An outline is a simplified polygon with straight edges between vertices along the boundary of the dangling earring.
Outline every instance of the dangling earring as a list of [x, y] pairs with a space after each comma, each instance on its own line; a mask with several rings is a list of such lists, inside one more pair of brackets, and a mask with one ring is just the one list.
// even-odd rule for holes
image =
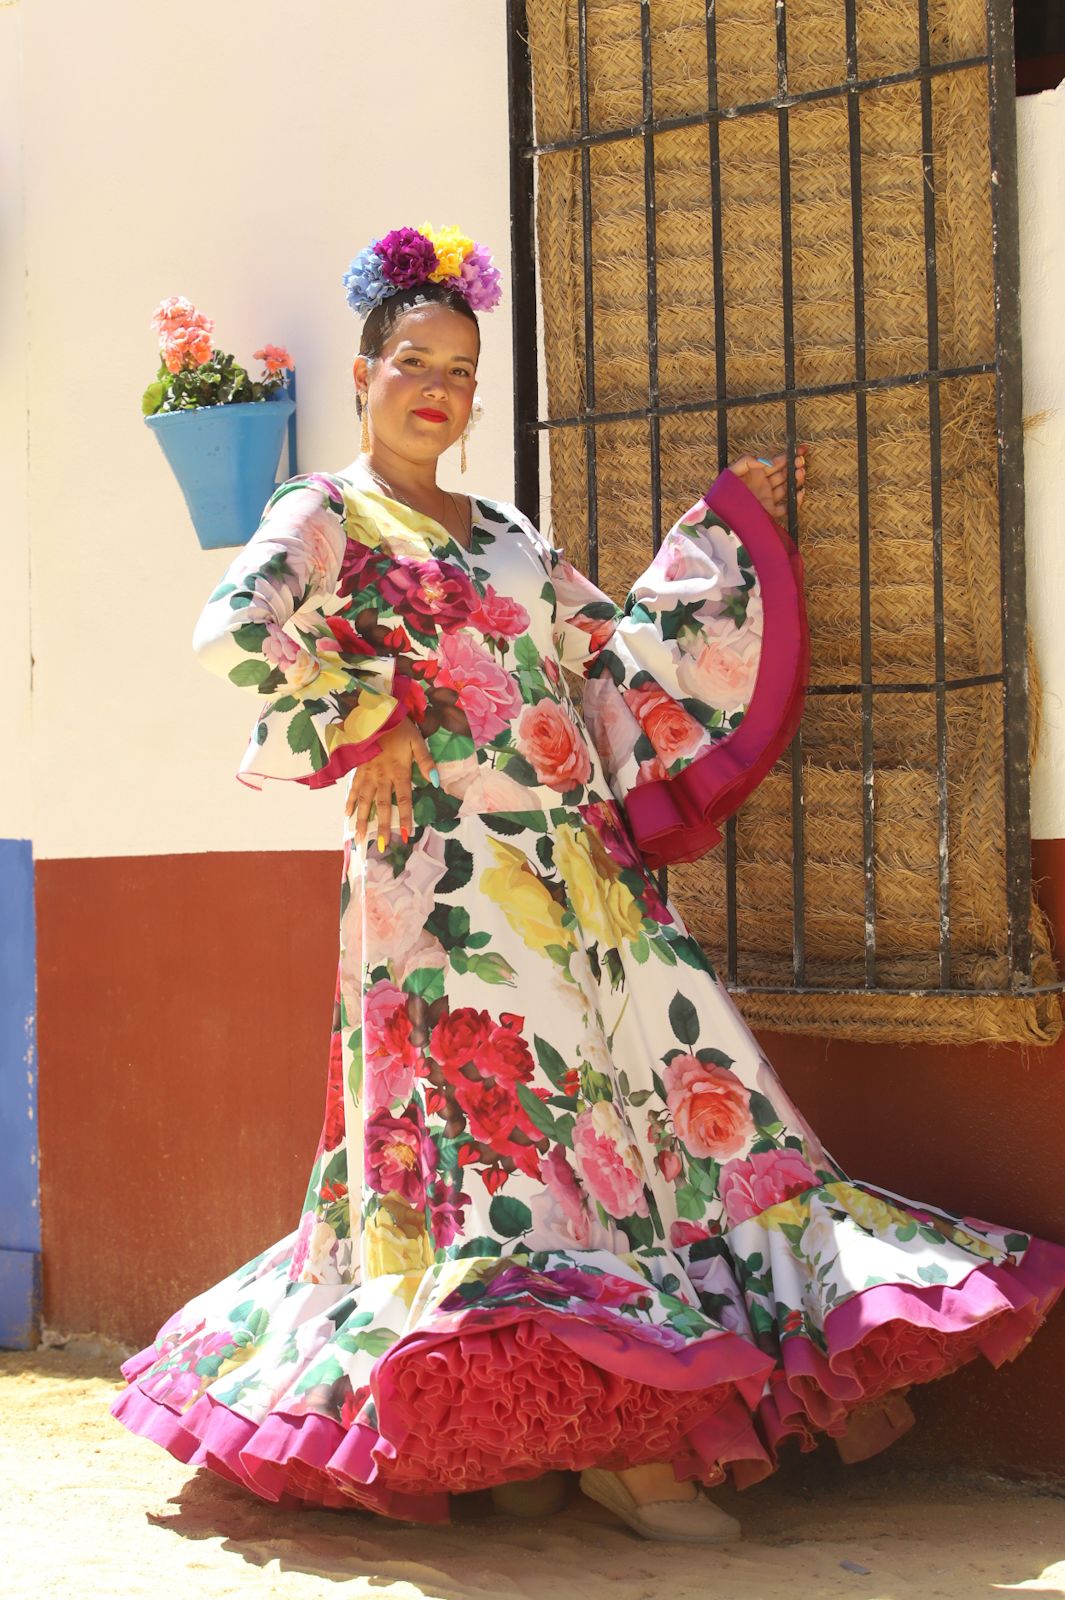
[[466, 447], [469, 428], [468, 423], [461, 436], [460, 453], [460, 469], [461, 473], [465, 474], [467, 470], [467, 458]]
[[370, 441], [368, 419], [368, 400], [364, 397], [357, 397], [357, 407], [361, 420], [361, 450], [364, 454], [370, 451]]

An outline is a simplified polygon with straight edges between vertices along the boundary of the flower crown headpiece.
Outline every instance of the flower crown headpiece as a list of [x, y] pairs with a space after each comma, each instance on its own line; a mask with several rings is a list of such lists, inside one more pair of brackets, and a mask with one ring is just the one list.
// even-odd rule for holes
[[424, 222], [419, 229], [401, 226], [365, 247], [352, 261], [343, 278], [349, 306], [364, 318], [376, 305], [397, 292], [425, 283], [440, 283], [460, 293], [474, 312], [491, 311], [501, 299], [501, 274], [493, 264], [488, 250], [451, 226], [436, 229]]

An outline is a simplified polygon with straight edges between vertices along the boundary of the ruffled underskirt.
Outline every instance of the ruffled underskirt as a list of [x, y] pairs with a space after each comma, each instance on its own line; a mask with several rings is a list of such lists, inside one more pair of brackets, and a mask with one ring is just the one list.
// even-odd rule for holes
[[[804, 1451], [831, 1435], [846, 1461], [862, 1460], [889, 1445], [913, 1420], [903, 1396], [908, 1387], [948, 1374], [980, 1354], [995, 1367], [1020, 1353], [1065, 1285], [1065, 1249], [1034, 1239], [1016, 1265], [981, 1263], [955, 1285], [882, 1284], [854, 1294], [828, 1313], [819, 1340], [781, 1328], [752, 1339], [718, 1325], [693, 1339], [634, 1315], [635, 1270], [618, 1263], [620, 1277], [589, 1276], [586, 1300], [576, 1286], [572, 1255], [530, 1273], [515, 1256], [507, 1300], [473, 1292], [502, 1263], [474, 1258], [405, 1277], [404, 1298], [416, 1310], [396, 1341], [369, 1363], [361, 1387], [309, 1396], [300, 1379], [310, 1362], [319, 1370], [332, 1341], [349, 1350], [342, 1337], [362, 1292], [347, 1285], [290, 1283], [287, 1274], [294, 1236], [170, 1318], [153, 1345], [122, 1365], [129, 1385], [111, 1405], [118, 1420], [190, 1465], [201, 1465], [278, 1504], [362, 1508], [400, 1519], [446, 1521], [449, 1495], [548, 1471], [671, 1461], [678, 1476], [712, 1485], [727, 1475], [742, 1489], [773, 1472], [781, 1442], [792, 1437]], [[269, 1346], [250, 1338], [216, 1374], [194, 1361], [226, 1300], [262, 1289], [268, 1277], [276, 1284]], [[228, 1377], [250, 1353], [257, 1360], [260, 1382], [270, 1379], [271, 1352], [288, 1333], [288, 1366], [269, 1400], [224, 1402]], [[446, 1270], [449, 1292], [433, 1300], [433, 1281]], [[307, 1360], [291, 1358], [296, 1328]]]

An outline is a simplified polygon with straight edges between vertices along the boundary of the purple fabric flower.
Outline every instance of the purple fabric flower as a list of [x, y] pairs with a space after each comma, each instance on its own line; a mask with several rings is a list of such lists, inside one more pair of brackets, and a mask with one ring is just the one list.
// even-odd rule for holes
[[484, 245], [477, 244], [462, 262], [459, 276], [452, 281], [474, 311], [489, 311], [497, 305], [501, 297], [501, 275], [498, 269], [492, 264], [490, 254]]
[[426, 282], [439, 263], [433, 243], [418, 230], [406, 226], [393, 230], [374, 243], [373, 248], [380, 259], [382, 274], [395, 289], [402, 289]]

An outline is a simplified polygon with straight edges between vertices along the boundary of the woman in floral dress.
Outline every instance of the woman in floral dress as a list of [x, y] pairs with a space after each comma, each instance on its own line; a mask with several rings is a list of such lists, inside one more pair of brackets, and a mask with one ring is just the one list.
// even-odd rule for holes
[[[649, 869], [699, 856], [791, 739], [799, 719], [807, 657], [799, 556], [781, 527], [786, 459], [737, 461], [672, 528], [621, 608], [598, 590], [509, 502], [447, 494], [435, 482], [438, 457], [465, 433], [476, 388], [480, 312], [498, 300], [498, 277], [485, 251], [451, 229], [397, 229], [356, 257], [347, 276], [350, 303], [366, 317], [355, 373], [364, 449], [349, 469], [285, 482], [204, 608], [193, 641], [205, 664], [262, 705], [238, 777], [331, 785], [348, 776], [338, 971], [324, 1124], [302, 1214], [291, 1234], [171, 1315], [151, 1347], [127, 1361], [114, 1415], [185, 1461], [205, 1465], [278, 1503], [351, 1507], [425, 1521], [446, 1519], [449, 1494], [493, 1486], [500, 1497], [560, 1469], [581, 1470], [583, 1488], [646, 1536], [715, 1542], [738, 1529], [702, 1492], [727, 1476], [741, 1488], [772, 1473], [784, 1439], [807, 1449], [828, 1434], [848, 1461], [879, 1451], [912, 1421], [903, 1393], [981, 1354], [997, 1365], [1024, 1346], [1065, 1283], [1065, 1250], [1003, 1227], [909, 1205], [851, 1181], [819, 1144]], [[584, 677], [583, 713], [571, 701], [565, 672]]]

